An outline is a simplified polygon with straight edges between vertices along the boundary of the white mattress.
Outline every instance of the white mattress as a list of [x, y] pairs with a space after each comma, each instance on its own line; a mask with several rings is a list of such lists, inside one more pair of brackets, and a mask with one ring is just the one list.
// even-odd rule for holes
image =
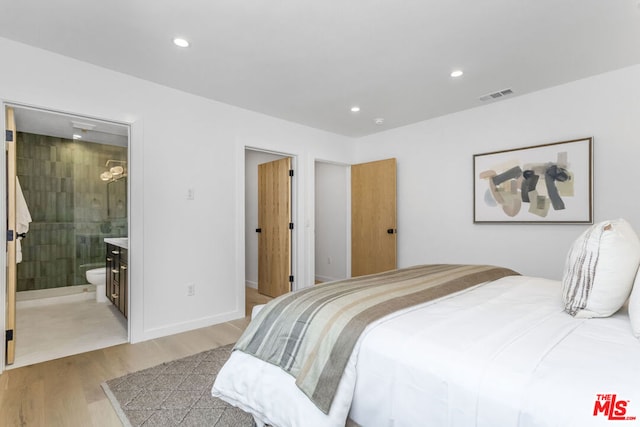
[[631, 333], [628, 316], [624, 310], [607, 319], [575, 319], [562, 311], [560, 282], [536, 278], [515, 276], [502, 279], [386, 318], [369, 327], [362, 336], [350, 361], [329, 414], [320, 412], [295, 385], [293, 378], [276, 367], [238, 351], [233, 354], [216, 379], [213, 393], [255, 415], [258, 419], [276, 426], [344, 426], [346, 416], [364, 426], [546, 426], [579, 426], [610, 424], [602, 410], [593, 416], [597, 394], [617, 394], [617, 400], [627, 401], [625, 417], [640, 417], [640, 343]]

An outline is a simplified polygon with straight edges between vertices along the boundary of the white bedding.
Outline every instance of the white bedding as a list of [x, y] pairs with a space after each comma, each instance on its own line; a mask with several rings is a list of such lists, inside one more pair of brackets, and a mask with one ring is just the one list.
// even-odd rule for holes
[[[362, 426], [574, 426], [607, 425], [611, 423], [602, 410], [593, 416], [597, 394], [617, 394], [617, 400], [627, 401], [625, 417], [640, 417], [640, 342], [631, 333], [628, 315], [622, 311], [609, 318], [574, 319], [563, 311], [560, 282], [514, 275], [387, 317], [370, 326], [361, 338], [348, 365], [329, 415], [322, 413], [297, 389], [293, 378], [276, 367], [238, 351], [234, 352], [219, 374], [212, 393], [255, 415], [257, 419], [275, 426], [344, 426], [346, 416]], [[635, 425], [635, 421], [625, 421], [614, 425]]]

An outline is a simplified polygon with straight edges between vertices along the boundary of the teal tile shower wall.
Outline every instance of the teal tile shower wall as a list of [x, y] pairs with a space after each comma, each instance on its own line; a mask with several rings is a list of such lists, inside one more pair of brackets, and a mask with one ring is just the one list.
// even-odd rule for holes
[[33, 220], [27, 238], [22, 241], [23, 260], [18, 266], [18, 291], [52, 288], [86, 284], [85, 270], [104, 264], [105, 248], [103, 238], [111, 236], [127, 236], [128, 230], [126, 218], [110, 218], [107, 213], [107, 184], [98, 177], [105, 169], [105, 164], [108, 159], [127, 160], [127, 148], [18, 132], [17, 137], [17, 170], [22, 189]]

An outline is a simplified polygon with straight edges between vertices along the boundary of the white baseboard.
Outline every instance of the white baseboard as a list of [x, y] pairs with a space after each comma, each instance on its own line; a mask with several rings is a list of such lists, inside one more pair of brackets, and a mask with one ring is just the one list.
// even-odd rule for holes
[[321, 282], [328, 282], [332, 281], [341, 280], [345, 278], [338, 278], [326, 276], [319, 275], [315, 275], [315, 280]]
[[255, 289], [258, 289], [258, 285], [257, 282], [246, 280], [245, 282], [245, 286], [248, 287]]
[[143, 338], [135, 342], [139, 342], [162, 337], [210, 326], [246, 317], [244, 311], [233, 311], [226, 313], [216, 315], [174, 324], [161, 327], [148, 329], [143, 332]]

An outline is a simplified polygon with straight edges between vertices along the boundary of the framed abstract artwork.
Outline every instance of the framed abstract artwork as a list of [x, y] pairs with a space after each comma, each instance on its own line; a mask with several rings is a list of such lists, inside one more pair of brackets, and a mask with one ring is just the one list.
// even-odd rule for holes
[[474, 155], [474, 223], [580, 223], [589, 224], [593, 223], [593, 153], [593, 137]]

